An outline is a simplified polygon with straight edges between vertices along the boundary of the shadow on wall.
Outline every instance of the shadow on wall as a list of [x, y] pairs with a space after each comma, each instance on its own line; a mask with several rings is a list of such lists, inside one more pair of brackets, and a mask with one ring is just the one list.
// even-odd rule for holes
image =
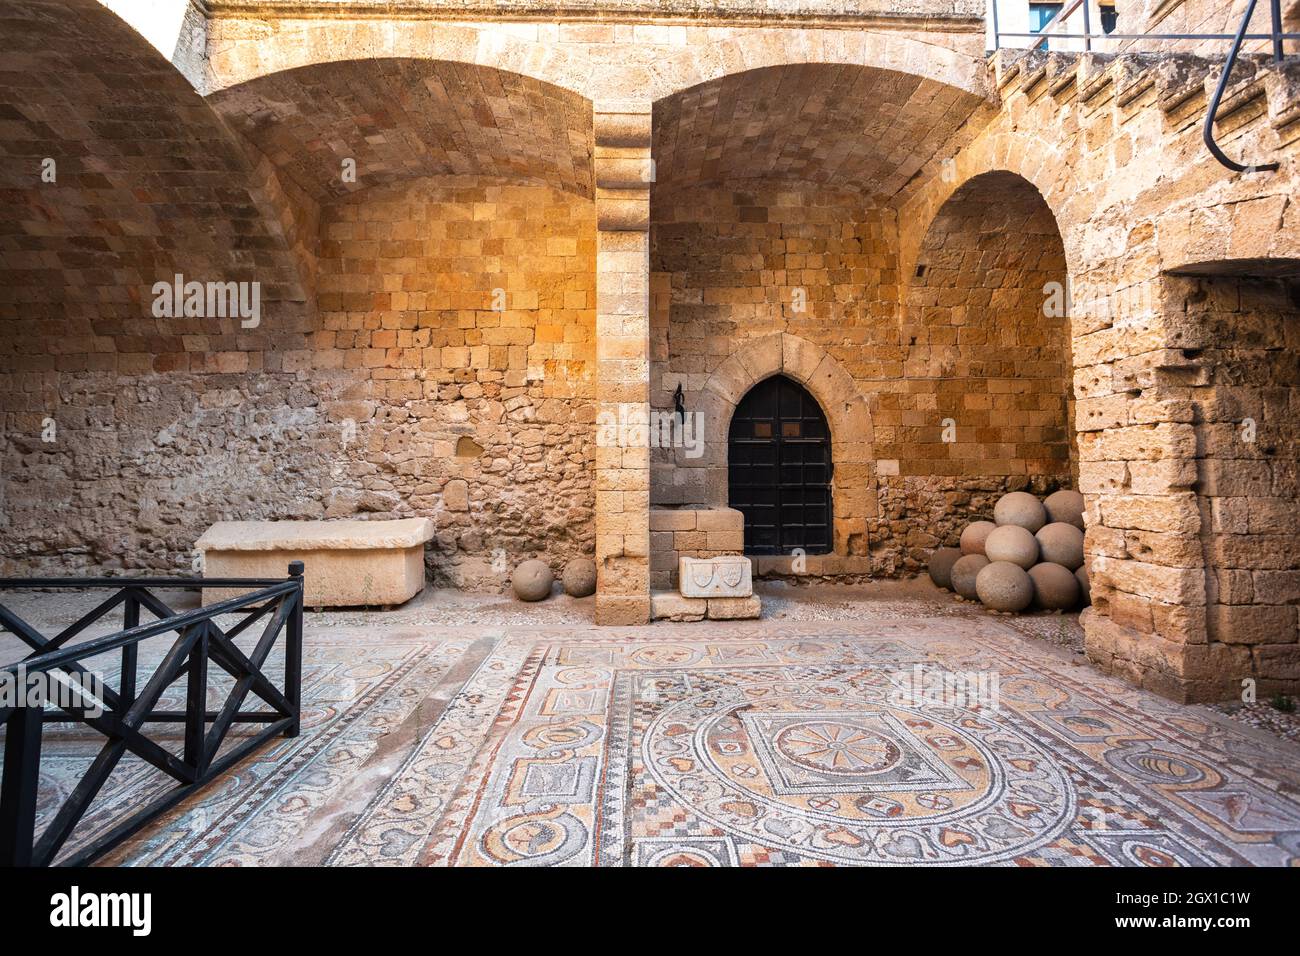
[[901, 325], [898, 378], [875, 383], [874, 422], [881, 517], [872, 537], [872, 553], [886, 570], [918, 571], [932, 547], [956, 544], [961, 528], [971, 520], [989, 517], [998, 498], [1007, 491], [1028, 490], [1040, 496], [1077, 482], [1065, 253], [1056, 219], [1034, 185], [1014, 173], [993, 171], [968, 180], [942, 206], [926, 232], [912, 276], [908, 277]]

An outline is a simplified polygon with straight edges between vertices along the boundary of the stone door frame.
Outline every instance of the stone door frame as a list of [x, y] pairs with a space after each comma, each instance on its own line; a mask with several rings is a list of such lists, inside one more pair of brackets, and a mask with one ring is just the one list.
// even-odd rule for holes
[[819, 403], [830, 425], [833, 475], [833, 553], [840, 556], [866, 555], [868, 522], [876, 513], [876, 484], [872, 420], [867, 400], [840, 362], [815, 343], [789, 333], [776, 333], [748, 340], [723, 361], [698, 390], [687, 395], [687, 410], [699, 412], [705, 424], [704, 455], [692, 460], [678, 452], [675, 467], [702, 467], [706, 469], [706, 505], [722, 509], [728, 506], [728, 430], [736, 406], [755, 384], [780, 373], [803, 385]]

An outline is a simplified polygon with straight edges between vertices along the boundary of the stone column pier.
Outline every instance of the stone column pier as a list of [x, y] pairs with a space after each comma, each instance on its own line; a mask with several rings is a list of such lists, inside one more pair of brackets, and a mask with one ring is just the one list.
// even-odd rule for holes
[[650, 621], [649, 511], [650, 465], [648, 434], [649, 412], [649, 190], [653, 177], [651, 155], [651, 103], [597, 104], [594, 117], [597, 226], [597, 361], [596, 560], [598, 575], [595, 616], [598, 624], [644, 624]]

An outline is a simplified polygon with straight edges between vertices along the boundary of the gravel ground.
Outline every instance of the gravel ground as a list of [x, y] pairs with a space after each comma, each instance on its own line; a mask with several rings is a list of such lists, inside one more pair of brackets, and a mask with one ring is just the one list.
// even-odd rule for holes
[[1266, 731], [1291, 742], [1300, 744], [1300, 712], [1296, 711], [1286, 712], [1278, 710], [1266, 701], [1258, 701], [1252, 704], [1236, 703], [1210, 705], [1210, 709], [1223, 714], [1235, 721]]

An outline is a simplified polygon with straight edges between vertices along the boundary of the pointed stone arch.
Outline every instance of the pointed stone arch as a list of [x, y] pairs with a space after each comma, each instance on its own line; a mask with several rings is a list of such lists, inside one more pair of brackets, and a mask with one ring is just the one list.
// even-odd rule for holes
[[706, 503], [712, 507], [727, 507], [727, 434], [736, 405], [756, 383], [780, 373], [803, 385], [822, 407], [831, 430], [831, 451], [834, 464], [834, 553], [838, 555], [866, 554], [868, 521], [875, 513], [875, 477], [873, 461], [873, 434], [869, 406], [851, 376], [838, 361], [817, 344], [788, 333], [777, 333], [749, 340], [722, 362], [695, 393], [687, 397], [687, 409], [701, 413], [705, 426], [705, 454], [694, 462], [679, 455], [677, 465], [706, 467]]

